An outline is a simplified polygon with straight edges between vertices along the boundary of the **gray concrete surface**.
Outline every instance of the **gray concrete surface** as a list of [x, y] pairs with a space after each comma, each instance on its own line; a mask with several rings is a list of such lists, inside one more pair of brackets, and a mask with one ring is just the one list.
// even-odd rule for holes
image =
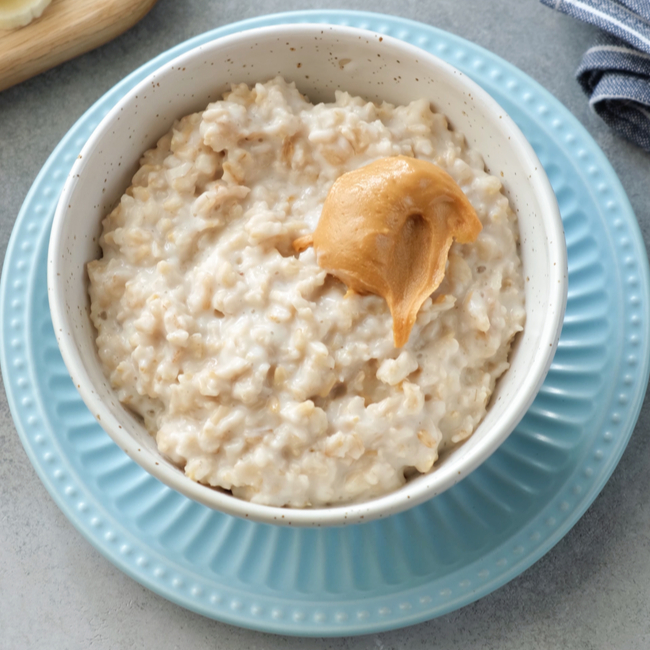
[[[34, 472], [17, 437], [2, 390], [0, 397], [0, 649], [26, 648], [115, 650], [123, 648], [259, 649], [380, 650], [415, 648], [506, 650], [563, 648], [570, 649], [648, 650], [650, 642], [650, 402], [647, 398], [631, 443], [606, 488], [573, 530], [546, 556], [517, 579], [481, 601], [439, 619], [399, 631], [356, 638], [323, 640], [278, 637], [239, 629], [195, 615], [155, 595], [117, 570], [80, 536], [54, 504]], [[0, 94], [0, 256], [4, 254], [16, 215], [35, 176], [58, 141], [85, 110], [122, 77], [157, 54], [198, 33], [239, 19], [278, 11], [309, 8], [365, 8], [425, 21], [474, 41], [510, 61], [544, 85], [574, 113], [604, 150], [620, 177], [641, 224], [647, 248], [650, 243], [650, 156], [612, 135], [589, 108], [572, 75], [582, 55], [593, 39], [594, 30], [544, 8], [535, 0], [440, 0], [436, 2], [377, 0], [371, 4], [358, 0], [309, 2], [297, 0], [271, 0], [264, 2], [162, 0], [139, 25], [109, 44]]]

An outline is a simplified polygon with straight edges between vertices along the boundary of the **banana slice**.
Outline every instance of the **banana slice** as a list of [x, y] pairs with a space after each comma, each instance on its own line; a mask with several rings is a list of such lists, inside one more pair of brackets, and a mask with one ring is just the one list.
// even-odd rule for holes
[[40, 17], [45, 9], [51, 2], [51, 0], [0, 0], [0, 29], [11, 29], [24, 26], [28, 24], [36, 18]]

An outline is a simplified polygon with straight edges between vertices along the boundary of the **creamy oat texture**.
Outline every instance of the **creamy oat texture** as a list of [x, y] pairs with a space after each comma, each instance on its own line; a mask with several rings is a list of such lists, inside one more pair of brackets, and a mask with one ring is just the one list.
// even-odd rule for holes
[[[335, 103], [313, 105], [291, 85], [278, 78], [251, 88], [241, 84], [202, 112], [185, 117], [142, 158], [141, 166], [116, 209], [103, 221], [102, 258], [89, 264], [91, 316], [98, 333], [97, 346], [105, 371], [123, 404], [142, 416], [162, 452], [194, 480], [229, 490], [238, 497], [266, 505], [303, 507], [362, 501], [396, 489], [413, 473], [429, 471], [442, 450], [469, 437], [483, 416], [497, 378], [507, 369], [510, 342], [525, 320], [523, 280], [517, 249], [517, 222], [497, 178], [485, 173], [481, 155], [468, 149], [462, 135], [448, 129], [446, 119], [421, 99], [406, 106], [376, 105], [337, 91]], [[291, 242], [315, 229], [326, 194], [337, 176], [382, 157], [402, 154], [428, 160], [445, 169], [466, 193], [484, 227], [474, 244], [452, 245], [443, 283], [421, 308], [407, 345], [394, 348], [390, 311], [382, 297], [346, 294], [347, 287], [318, 267], [313, 248], [294, 256]]]

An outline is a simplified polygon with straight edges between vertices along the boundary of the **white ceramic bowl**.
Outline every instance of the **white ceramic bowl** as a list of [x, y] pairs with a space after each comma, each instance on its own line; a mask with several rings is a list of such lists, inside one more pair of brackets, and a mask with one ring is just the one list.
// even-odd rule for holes
[[[565, 308], [567, 285], [565, 240], [556, 200], [540, 162], [517, 127], [497, 103], [465, 75], [435, 57], [398, 40], [351, 28], [317, 25], [283, 25], [246, 31], [210, 42], [174, 59], [137, 85], [105, 117], [89, 139], [66, 181], [53, 222], [48, 257], [48, 293], [54, 328], [65, 363], [87, 406], [116, 443], [147, 471], [177, 491], [212, 508], [262, 522], [297, 525], [343, 525], [388, 516], [429, 499], [449, 488], [481, 464], [508, 436], [525, 413], [543, 382], [557, 345]], [[195, 483], [158, 452], [155, 442], [138, 420], [120, 405], [101, 368], [95, 345], [95, 332], [89, 317], [86, 264], [101, 255], [97, 244], [101, 221], [129, 185], [141, 154], [169, 130], [174, 119], [198, 110], [220, 97], [232, 82], [263, 82], [279, 73], [296, 84], [313, 102], [333, 100], [334, 89], [343, 89], [367, 99], [402, 104], [423, 97], [448, 117], [451, 127], [464, 133], [470, 146], [482, 153], [488, 170], [502, 175], [506, 193], [519, 217], [521, 252], [526, 281], [526, 324], [512, 351], [510, 369], [501, 377], [487, 413], [471, 438], [441, 459], [430, 474], [417, 477], [398, 491], [361, 504], [302, 510], [276, 508], [248, 503], [221, 491]]]

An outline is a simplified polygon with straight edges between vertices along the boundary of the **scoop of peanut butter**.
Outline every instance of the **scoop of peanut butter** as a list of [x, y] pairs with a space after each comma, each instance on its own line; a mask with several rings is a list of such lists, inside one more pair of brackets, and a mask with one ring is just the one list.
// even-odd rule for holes
[[319, 265], [346, 284], [349, 290], [362, 294], [377, 294], [386, 300], [392, 314], [394, 345], [399, 348], [407, 343], [418, 312], [424, 301], [438, 288], [444, 277], [448, 253], [454, 239], [460, 243], [472, 243], [481, 231], [482, 225], [468, 199], [450, 175], [432, 163], [404, 156], [397, 156], [380, 159], [368, 165], [340, 176], [332, 186], [324, 204], [316, 231], [293, 242], [294, 248], [301, 251], [313, 244]]

